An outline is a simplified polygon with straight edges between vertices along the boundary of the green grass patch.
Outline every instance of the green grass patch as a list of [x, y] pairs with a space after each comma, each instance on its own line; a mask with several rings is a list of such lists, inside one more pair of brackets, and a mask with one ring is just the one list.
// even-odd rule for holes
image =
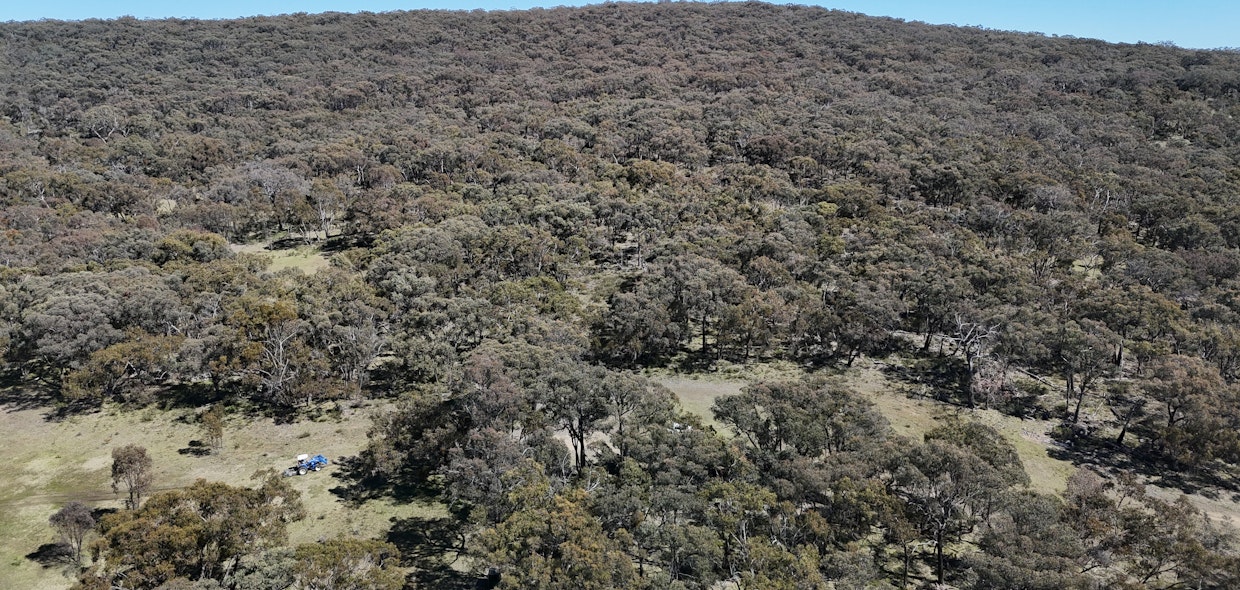
[[306, 274], [312, 274], [328, 266], [329, 261], [317, 248], [309, 247], [300, 247], [296, 249], [267, 251], [272, 258], [272, 262], [268, 269], [274, 272], [293, 268]]
[[254, 244], [236, 244], [231, 246], [232, 250], [237, 253], [261, 254], [271, 260], [267, 270], [274, 272], [291, 269], [298, 270], [306, 274], [312, 274], [328, 266], [329, 262], [318, 247], [313, 245], [305, 245], [292, 248], [278, 249], [268, 249], [268, 244], [264, 243]]
[[698, 379], [681, 376], [666, 376], [664, 377], [654, 377], [655, 381], [670, 389], [678, 398], [681, 409], [702, 418], [704, 423], [722, 431], [721, 425], [714, 418], [710, 408], [717, 397], [739, 394], [746, 381], [715, 378], [704, 378]]

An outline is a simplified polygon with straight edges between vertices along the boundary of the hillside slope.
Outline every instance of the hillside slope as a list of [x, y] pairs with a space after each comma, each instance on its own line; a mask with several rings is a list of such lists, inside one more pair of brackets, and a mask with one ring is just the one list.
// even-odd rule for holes
[[[1233, 546], [1196, 508], [1141, 489], [1147, 479], [1225, 499], [1234, 492], [1240, 444], [1240, 54], [925, 25], [815, 8], [744, 3], [615, 4], [533, 11], [291, 15], [226, 21], [142, 20], [0, 23], [0, 345], [11, 403], [71, 415], [97, 408], [218, 405], [295, 420], [332, 399], [392, 398], [393, 409], [376, 417], [349, 489], [387, 498], [426, 494], [453, 506], [455, 522], [419, 558], [467, 542], [479, 571], [410, 583], [471, 585], [487, 568], [542, 586], [588, 561], [600, 586], [836, 581], [985, 587], [1007, 574], [1052, 587], [1229, 583], [1240, 562]], [[889, 381], [966, 417], [1002, 414], [1007, 435], [1028, 417], [1065, 462], [1106, 467], [1110, 482], [1044, 464], [1036, 483], [1016, 463], [1042, 447], [1016, 447], [985, 420], [926, 424], [902, 438], [846, 377], [877, 359]], [[776, 369], [728, 398], [689, 400], [687, 407], [714, 420], [678, 414], [667, 392], [645, 375], [738, 374], [758, 366]], [[530, 522], [572, 523], [542, 542], [588, 549], [590, 558], [570, 563], [548, 553], [507, 554], [508, 540], [535, 538]], [[958, 505], [934, 508], [927, 491], [944, 482], [966, 482]], [[1174, 554], [1175, 571], [1160, 571], [1152, 545]], [[97, 584], [124, 569], [91, 571]], [[890, 414], [911, 408], [884, 396]]]

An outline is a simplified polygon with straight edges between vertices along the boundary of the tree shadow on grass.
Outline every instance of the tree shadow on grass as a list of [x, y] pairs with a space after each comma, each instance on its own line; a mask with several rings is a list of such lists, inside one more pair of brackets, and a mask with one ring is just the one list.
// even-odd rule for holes
[[36, 377], [26, 378], [21, 369], [10, 369], [5, 371], [0, 371], [0, 411], [8, 411], [45, 410], [44, 420], [50, 422], [59, 422], [71, 416], [91, 413], [99, 410], [97, 403], [85, 399], [71, 402], [65, 400], [59, 395], [57, 386]]
[[478, 576], [454, 567], [465, 549], [465, 532], [464, 523], [456, 517], [443, 517], [433, 518], [411, 517], [407, 518], [393, 518], [386, 540], [400, 549], [403, 565], [414, 569], [410, 577], [415, 587], [454, 590], [471, 590], [479, 588], [492, 588], [497, 580]]
[[341, 485], [330, 488], [330, 492], [344, 501], [356, 506], [371, 500], [382, 498], [391, 498], [400, 503], [423, 501], [433, 502], [438, 500], [442, 490], [434, 482], [421, 477], [402, 477], [390, 478], [373, 473], [368, 462], [361, 456], [340, 457], [336, 464], [338, 468], [332, 472], [332, 477], [340, 481]]
[[710, 374], [716, 371], [717, 360], [714, 354], [708, 352], [696, 351], [689, 351], [680, 354], [673, 358], [667, 360], [664, 364], [675, 368], [678, 373], [689, 375]]
[[442, 560], [449, 564], [455, 561], [456, 556], [464, 552], [465, 538], [464, 525], [458, 518], [450, 517], [421, 517], [393, 518], [386, 540], [399, 548], [406, 565], [412, 566], [430, 560]]
[[198, 408], [210, 404], [222, 402], [232, 397], [238, 397], [227, 386], [217, 387], [207, 382], [171, 383], [157, 394], [157, 400], [164, 409]]
[[881, 370], [887, 377], [903, 384], [908, 388], [910, 395], [931, 398], [950, 405], [964, 405], [968, 402], [965, 397], [968, 380], [967, 375], [968, 369], [963, 360], [952, 357], [928, 356], [916, 359], [910, 366], [891, 364], [885, 364]]
[[[469, 590], [493, 588], [499, 583], [497, 576], [479, 577], [459, 568], [458, 561], [465, 551], [466, 533], [465, 521], [458, 515], [442, 517], [427, 517], [391, 518], [392, 525], [385, 539], [401, 551], [403, 565], [412, 569], [407, 587], [453, 590]], [[339, 459], [331, 476], [342, 483], [328, 491], [350, 504], [359, 505], [371, 500], [389, 498], [398, 502], [439, 501], [442, 489], [424, 477], [389, 479], [373, 475], [364, 457], [352, 456]], [[417, 481], [422, 483], [412, 484], [407, 481]]]
[[309, 237], [303, 236], [291, 236], [272, 241], [265, 249], [269, 251], [285, 250], [313, 244], [313, 240]]
[[327, 254], [342, 252], [352, 248], [367, 248], [373, 245], [374, 241], [373, 237], [362, 235], [337, 235], [328, 237], [323, 241], [319, 242], [319, 248], [322, 253]]
[[0, 371], [0, 406], [11, 411], [18, 411], [45, 408], [55, 406], [58, 400], [53, 390], [49, 387], [22, 380], [20, 370], [13, 369], [5, 371]]
[[56, 542], [43, 544], [35, 551], [25, 555], [25, 558], [36, 562], [46, 569], [57, 567], [75, 567], [73, 548], [65, 543]]
[[1055, 435], [1057, 445], [1047, 450], [1051, 458], [1070, 462], [1077, 467], [1088, 467], [1102, 472], [1116, 474], [1126, 472], [1139, 475], [1150, 485], [1218, 500], [1223, 493], [1228, 493], [1228, 498], [1240, 492], [1240, 475], [1235, 467], [1223, 464], [1206, 468], [1192, 469], [1178, 468], [1158, 455], [1140, 447], [1134, 448], [1116, 444], [1113, 440], [1101, 438], [1066, 427], [1060, 427]]
[[358, 456], [340, 457], [336, 463], [337, 468], [331, 473], [331, 477], [340, 481], [341, 485], [330, 488], [330, 492], [344, 501], [356, 506], [369, 500], [381, 498], [390, 494], [393, 486], [385, 479], [371, 473], [366, 461]]
[[212, 455], [213, 449], [201, 441], [199, 440], [190, 440], [186, 448], [177, 449], [178, 454], [185, 455], [190, 455], [200, 457]]
[[82, 566], [79, 560], [75, 559], [72, 547], [64, 542], [42, 544], [36, 550], [24, 556], [26, 559], [36, 562], [46, 570], [57, 570], [66, 577], [72, 579], [77, 577], [82, 570]]
[[[240, 416], [248, 420], [270, 419], [276, 424], [291, 424], [302, 420], [321, 421], [340, 417], [340, 402], [326, 402], [306, 407], [294, 407], [260, 402], [250, 398], [250, 394], [236, 383], [226, 383], [218, 387], [207, 382], [168, 384], [136, 406], [156, 405], [163, 410], [195, 410], [205, 406], [222, 404], [226, 407], [229, 414]], [[177, 419], [183, 423], [189, 423], [198, 418], [191, 413]]]

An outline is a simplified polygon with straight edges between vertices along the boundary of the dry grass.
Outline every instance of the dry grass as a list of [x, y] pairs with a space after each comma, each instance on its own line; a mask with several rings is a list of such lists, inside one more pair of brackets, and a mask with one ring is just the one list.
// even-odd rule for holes
[[[912, 440], [920, 440], [924, 434], [950, 415], [981, 422], [993, 427], [1005, 436], [1015, 447], [1031, 480], [1031, 488], [1039, 492], [1060, 494], [1065, 490], [1067, 478], [1078, 468], [1072, 462], [1052, 457], [1050, 453], [1058, 445], [1048, 434], [1057, 423], [1053, 420], [1020, 419], [991, 410], [969, 410], [924, 398], [911, 397], [903, 392], [902, 386], [889, 380], [876, 363], [862, 363], [845, 374], [844, 378], [856, 390], [869, 398], [887, 419], [896, 433]], [[691, 377], [671, 375], [654, 378], [676, 393], [684, 410], [699, 415], [709, 424], [720, 428], [709, 410], [716, 397], [738, 394], [748, 380], [719, 375]], [[1240, 495], [1224, 494], [1213, 495], [1189, 494], [1189, 498], [1195, 506], [1215, 520], [1240, 524]], [[1151, 495], [1169, 500], [1178, 497], [1182, 492], [1150, 484], [1147, 489]], [[767, 371], [751, 372], [761, 378], [796, 376], [788, 370]]]
[[232, 245], [233, 252], [265, 255], [271, 260], [268, 270], [274, 272], [289, 269], [299, 270], [305, 274], [313, 274], [329, 265], [329, 261], [316, 246], [300, 246], [295, 248], [267, 250], [267, 244], [260, 243], [256, 244]]
[[312, 274], [328, 266], [329, 262], [316, 247], [300, 247], [295, 249], [270, 251], [273, 257], [269, 270], [275, 272], [287, 269], [295, 269], [307, 274]]
[[652, 371], [647, 374], [650, 379], [665, 386], [677, 395], [681, 409], [702, 418], [705, 424], [719, 429], [720, 425], [714, 418], [710, 408], [717, 397], [738, 394], [747, 383], [763, 380], [797, 379], [804, 373], [792, 363], [783, 362], [738, 365], [720, 361], [716, 364], [715, 371], [708, 373], [696, 373], [690, 374], [667, 371]]
[[1076, 468], [1069, 462], [1051, 457], [1048, 452], [1054, 443], [1047, 433], [1057, 424], [1051, 420], [1023, 419], [1006, 415], [994, 410], [968, 410], [924, 398], [914, 398], [900, 392], [900, 387], [890, 381], [876, 366], [863, 366], [849, 373], [848, 380], [856, 390], [866, 395], [889, 421], [897, 434], [917, 440], [947, 417], [952, 416], [983, 423], [996, 429], [1015, 447], [1031, 480], [1031, 487], [1037, 491], [1047, 493], [1060, 493], [1065, 490], [1067, 478]]
[[[1071, 463], [1051, 457], [1048, 452], [1053, 443], [1046, 433], [1054, 425], [1051, 421], [1025, 420], [1004, 415], [992, 410], [964, 410], [928, 399], [912, 398], [902, 393], [899, 385], [891, 382], [875, 365], [862, 363], [845, 374], [844, 378], [855, 390], [869, 398], [890, 423], [895, 433], [913, 440], [918, 440], [948, 415], [957, 415], [964, 419], [980, 421], [997, 429], [1014, 445], [1031, 479], [1033, 488], [1041, 492], [1059, 493], [1065, 489], [1067, 478], [1075, 468]], [[738, 394], [747, 381], [722, 377], [691, 378], [669, 376], [656, 379], [677, 394], [682, 408], [700, 416], [709, 424], [719, 427], [709, 411], [715, 397]], [[762, 376], [795, 377], [790, 371], [756, 372]]]
[[[120, 508], [119, 499], [110, 490], [111, 449], [129, 443], [145, 446], [154, 461], [156, 488], [171, 489], [186, 486], [199, 478], [236, 485], [253, 485], [252, 474], [267, 469], [283, 470], [298, 453], [324, 453], [333, 463], [343, 456], [355, 455], [365, 446], [370, 409], [344, 409], [341, 419], [276, 425], [271, 419], [229, 418], [225, 432], [225, 447], [218, 455], [198, 456], [188, 452], [190, 441], [201, 437], [194, 410], [105, 412], [73, 417], [60, 422], [45, 421], [43, 410], [0, 411], [0, 447], [5, 450], [6, 473], [0, 480], [0, 579], [4, 588], [65, 589], [73, 582], [60, 568], [45, 568], [25, 557], [55, 537], [46, 520], [67, 501], [80, 500], [98, 508]], [[344, 535], [383, 537], [394, 518], [443, 516], [440, 506], [373, 501], [356, 508], [342, 501], [329, 490], [344, 483], [333, 475], [337, 467], [329, 466], [325, 471], [290, 480], [301, 493], [309, 516], [289, 528], [291, 545]]]
[[745, 382], [736, 380], [704, 379], [670, 376], [655, 379], [660, 383], [675, 393], [679, 401], [680, 408], [686, 412], [696, 415], [702, 418], [705, 424], [719, 429], [720, 425], [714, 418], [710, 409], [715, 399], [722, 396], [738, 394]]
[[[110, 449], [129, 443], [145, 445], [155, 462], [157, 487], [164, 489], [180, 488], [200, 478], [237, 485], [251, 485], [255, 471], [285, 468], [296, 454], [321, 452], [333, 461], [357, 453], [365, 446], [370, 412], [384, 410], [384, 406], [345, 408], [338, 419], [281, 424], [265, 419], [229, 418], [225, 434], [225, 449], [217, 455], [197, 456], [189, 452], [189, 441], [201, 438], [195, 410], [105, 411], [55, 422], [44, 420], [44, 410], [0, 410], [0, 447], [5, 451], [5, 472], [0, 482], [0, 587], [39, 590], [60, 590], [72, 585], [71, 573], [55, 568], [46, 569], [25, 556], [54, 538], [46, 519], [67, 501], [82, 500], [95, 507], [119, 507], [119, 499], [109, 490]], [[983, 422], [1001, 431], [1016, 448], [1037, 491], [1061, 492], [1074, 465], [1048, 455], [1054, 444], [1047, 434], [1053, 421], [1025, 420], [986, 410], [968, 411], [927, 399], [909, 397], [873, 363], [855, 368], [843, 376], [853, 387], [873, 401], [898, 434], [917, 441], [949, 414]], [[395, 518], [445, 516], [442, 507], [430, 504], [401, 504], [388, 500], [372, 500], [357, 508], [342, 501], [330, 490], [344, 482], [332, 476], [335, 466], [326, 471], [291, 480], [302, 493], [309, 517], [290, 528], [290, 543], [312, 542], [341, 535], [382, 538]], [[798, 371], [785, 365], [690, 376], [673, 374], [651, 376], [678, 395], [681, 407], [718, 428], [709, 409], [717, 397], [737, 394], [750, 379], [795, 378]], [[1194, 495], [1192, 501], [1213, 517], [1240, 523], [1240, 506], [1229, 497], [1210, 498]], [[1175, 491], [1151, 487], [1151, 493], [1161, 497], [1177, 496]]]

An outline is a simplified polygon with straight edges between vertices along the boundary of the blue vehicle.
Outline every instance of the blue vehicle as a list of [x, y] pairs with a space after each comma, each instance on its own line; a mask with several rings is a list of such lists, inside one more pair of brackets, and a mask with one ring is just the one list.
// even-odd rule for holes
[[302, 454], [297, 456], [297, 464], [289, 468], [284, 471], [284, 476], [303, 475], [310, 471], [318, 471], [329, 463], [328, 459], [321, 454], [311, 456], [307, 454]]

